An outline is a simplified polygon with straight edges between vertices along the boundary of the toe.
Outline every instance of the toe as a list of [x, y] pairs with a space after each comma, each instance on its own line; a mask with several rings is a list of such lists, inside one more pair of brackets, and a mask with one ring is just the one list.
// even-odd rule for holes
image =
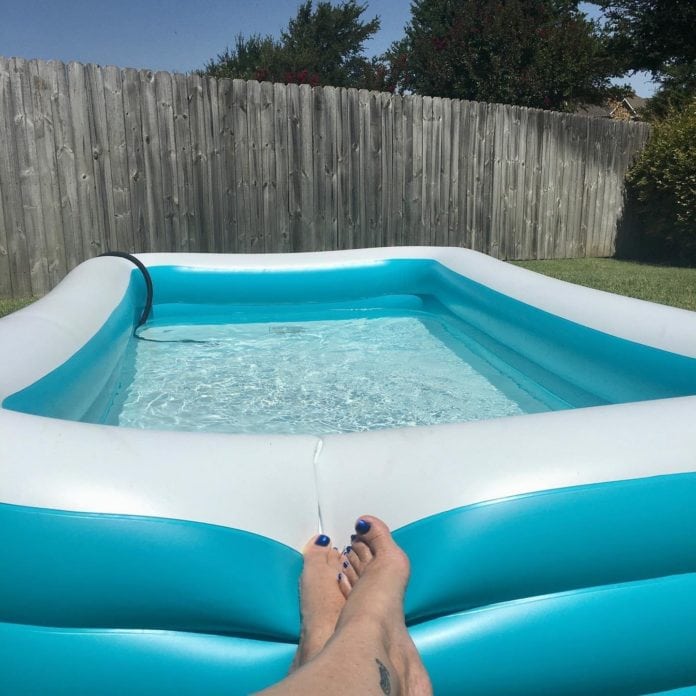
[[364, 542], [356, 538], [344, 551], [344, 553], [351, 561], [358, 572], [359, 572], [361, 567], [368, 563], [371, 560], [372, 556], [370, 549]]
[[409, 563], [407, 557], [394, 541], [387, 525], [381, 519], [364, 514], [356, 523], [357, 537], [353, 543], [353, 549], [358, 548], [362, 542], [369, 551], [372, 559], [381, 559], [398, 565], [399, 572], [409, 576]]
[[339, 572], [337, 576], [338, 585], [340, 590], [346, 599], [350, 593], [352, 589], [352, 585], [345, 573]]
[[351, 561], [344, 555], [341, 560], [341, 564], [340, 571], [346, 578], [352, 587], [358, 580], [359, 574], [353, 566]]
[[364, 543], [374, 556], [382, 549], [386, 549], [394, 546], [390, 531], [386, 524], [378, 518], [367, 515], [362, 515], [356, 522], [355, 526], [357, 537], [353, 544], [354, 547], [359, 546], [360, 542]]
[[326, 558], [337, 552], [330, 546], [330, 538], [324, 534], [319, 534], [310, 538], [302, 550], [303, 555], [306, 558]]

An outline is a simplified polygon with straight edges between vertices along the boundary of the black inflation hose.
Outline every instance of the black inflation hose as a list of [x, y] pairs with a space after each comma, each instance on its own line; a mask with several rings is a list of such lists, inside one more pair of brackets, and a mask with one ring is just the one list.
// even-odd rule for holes
[[149, 271], [143, 263], [132, 254], [125, 252], [114, 251], [100, 254], [100, 258], [109, 256], [123, 258], [131, 262], [138, 267], [144, 277], [147, 293], [145, 306], [137, 325], [136, 328], [145, 323], [151, 311], [153, 296], [153, 283]]

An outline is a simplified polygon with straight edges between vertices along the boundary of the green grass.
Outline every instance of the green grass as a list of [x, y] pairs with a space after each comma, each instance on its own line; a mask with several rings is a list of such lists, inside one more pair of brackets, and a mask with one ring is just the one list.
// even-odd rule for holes
[[30, 304], [37, 299], [32, 297], [28, 298], [11, 299], [0, 297], [0, 317], [4, 316], [19, 309]]
[[651, 265], [605, 258], [584, 258], [576, 259], [529, 261], [519, 261], [514, 264], [539, 273], [570, 282], [614, 293], [691, 310], [696, 312], [696, 268], [682, 268]]

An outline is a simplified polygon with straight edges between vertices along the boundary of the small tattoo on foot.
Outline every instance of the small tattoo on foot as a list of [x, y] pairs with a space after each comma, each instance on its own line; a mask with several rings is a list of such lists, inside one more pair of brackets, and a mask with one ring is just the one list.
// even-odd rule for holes
[[389, 670], [387, 668], [379, 659], [375, 658], [378, 665], [380, 678], [380, 686], [383, 693], [389, 695], [391, 692], [391, 687]]

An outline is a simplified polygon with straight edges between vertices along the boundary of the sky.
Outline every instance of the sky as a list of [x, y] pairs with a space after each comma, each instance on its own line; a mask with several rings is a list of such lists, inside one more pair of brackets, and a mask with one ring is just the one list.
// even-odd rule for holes
[[[238, 33], [278, 35], [295, 14], [300, 0], [21, 0], [0, 0], [0, 55], [91, 63], [177, 72], [188, 72], [200, 68], [231, 44]], [[410, 14], [409, 0], [362, 0], [369, 7], [363, 17], [368, 20], [378, 15], [381, 21], [380, 31], [365, 45], [368, 55], [378, 55], [402, 35]], [[619, 81], [631, 84], [639, 96], [650, 96], [655, 88], [646, 74], [640, 74]], [[581, 9], [596, 17], [596, 8], [584, 3]]]

